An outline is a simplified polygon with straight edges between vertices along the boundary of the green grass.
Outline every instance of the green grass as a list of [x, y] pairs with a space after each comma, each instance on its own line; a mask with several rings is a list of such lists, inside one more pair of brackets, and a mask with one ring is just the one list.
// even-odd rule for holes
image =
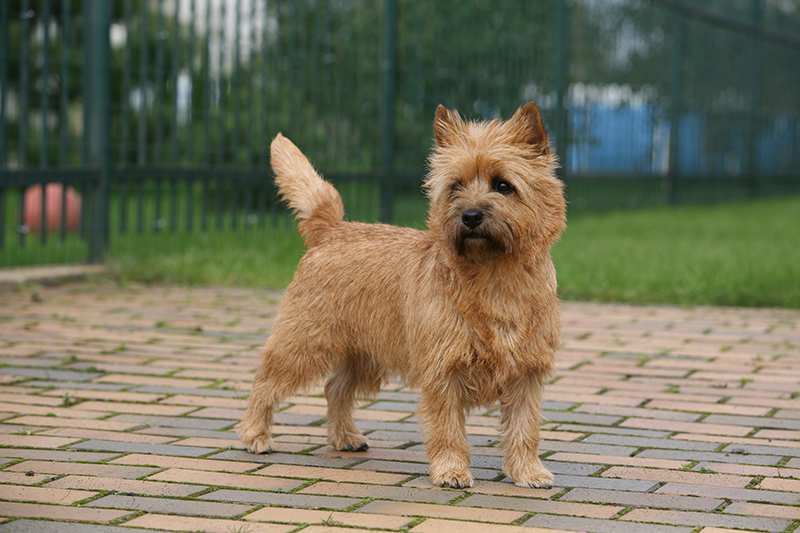
[[800, 309], [800, 196], [790, 198], [705, 206], [654, 209], [579, 216], [571, 219], [568, 230], [554, 252], [558, 269], [561, 294], [567, 299], [628, 302], [792, 307]]
[[[645, 209], [590, 213], [580, 203], [588, 198], [589, 185], [576, 183], [569, 191], [571, 210], [568, 230], [554, 251], [562, 296], [566, 299], [627, 302], [791, 307], [800, 309], [800, 196], [757, 201], [673, 208], [656, 205]], [[179, 231], [172, 234], [167, 226], [154, 233], [155, 213], [152, 194], [145, 201], [145, 234], [136, 234], [134, 220], [129, 221], [129, 233], [118, 233], [119, 200], [112, 201], [112, 245], [107, 263], [122, 280], [191, 284], [284, 287], [290, 279], [304, 248], [293, 223], [283, 210], [263, 221], [241, 216], [238, 231], [214, 231], [218, 221], [209, 213], [209, 233]], [[54, 235], [45, 247], [39, 244], [37, 235], [28, 235], [28, 246], [18, 247], [12, 215], [7, 209], [6, 248], [0, 252], [0, 267], [57, 262], [82, 262], [86, 256], [86, 243], [71, 235], [62, 245]], [[360, 184], [339, 184], [350, 214], [360, 220], [374, 220], [377, 216], [377, 189]], [[425, 204], [418, 191], [399, 194], [394, 205], [395, 218], [400, 224], [419, 225], [424, 218]], [[663, 197], [652, 183], [642, 187], [636, 205], [647, 205], [647, 197], [658, 205]], [[187, 209], [184, 196], [178, 205], [178, 221], [184, 221]], [[629, 188], [619, 194], [621, 203], [632, 194]], [[161, 220], [167, 216], [167, 200], [165, 194]], [[195, 229], [200, 226], [199, 209], [195, 216]], [[135, 205], [128, 205], [132, 216]]]
[[[753, 202], [615, 212], [602, 214], [580, 214], [570, 218], [569, 228], [554, 251], [562, 297], [568, 299], [646, 303], [707, 304], [718, 305], [800, 307], [800, 239], [798, 232], [800, 197]], [[282, 287], [289, 281], [302, 251], [302, 243], [290, 224], [275, 230], [253, 230], [237, 233], [214, 233], [176, 238], [153, 235], [124, 239], [113, 246], [109, 264], [124, 279], [175, 283]]]

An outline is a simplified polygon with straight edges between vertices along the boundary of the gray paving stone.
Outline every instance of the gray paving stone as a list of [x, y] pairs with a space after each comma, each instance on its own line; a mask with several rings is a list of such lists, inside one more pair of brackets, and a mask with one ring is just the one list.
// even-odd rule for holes
[[22, 519], [0, 525], [0, 533], [132, 533], [138, 532], [159, 533], [167, 533], [163, 530], [158, 530], [102, 525], [85, 524], [36, 520]]
[[620, 520], [662, 523], [666, 522], [696, 527], [701, 526], [774, 531], [779, 532], [787, 528], [791, 520], [762, 517], [756, 517], [687, 511], [678, 511], [639, 509], [623, 516]]
[[576, 488], [559, 498], [559, 501], [566, 501], [613, 504], [635, 507], [645, 507], [700, 511], [712, 511], [721, 505], [724, 500], [711, 498], [663, 494], [655, 494], [614, 490], [604, 490], [581, 488]]
[[725, 498], [738, 501], [747, 501], [791, 505], [800, 505], [800, 493], [785, 492], [756, 489], [748, 489], [721, 487], [691, 484], [672, 483], [668, 483], [654, 492], [659, 493], [664, 493], [712, 497], [717, 498]]
[[627, 523], [614, 520], [607, 520], [573, 517], [558, 516], [545, 514], [537, 514], [524, 523], [524, 526], [564, 530], [587, 531], [598, 533], [689, 533], [693, 531], [693, 527], [670, 526], [662, 525]]
[[800, 430], [800, 420], [768, 417], [758, 417], [727, 415], [711, 415], [704, 419], [704, 423], [715, 424], [719, 424], [740, 425], [758, 428], [770, 428], [781, 429]]
[[559, 488], [564, 487], [602, 489], [629, 491], [646, 492], [658, 484], [654, 481], [640, 480], [634, 480], [586, 476], [564, 475], [558, 474], [555, 479], [554, 486]]
[[86, 507], [92, 507], [139, 510], [156, 513], [176, 514], [190, 516], [207, 516], [230, 517], [236, 516], [251, 510], [254, 506], [229, 503], [205, 502], [204, 501], [119, 495], [112, 495], [103, 497], [85, 504]]
[[685, 450], [712, 451], [718, 448], [719, 444], [706, 442], [674, 440], [666, 438], [647, 438], [635, 436], [625, 436], [621, 435], [617, 436], [601, 434], [592, 434], [580, 442], [591, 443], [614, 444], [625, 446]]
[[7, 375], [36, 378], [44, 380], [59, 381], [88, 381], [103, 375], [102, 373], [90, 372], [79, 372], [63, 370], [11, 367], [2, 367], [0, 370], [0, 375]]
[[742, 454], [719, 452], [686, 451], [682, 450], [669, 450], [647, 449], [636, 456], [648, 458], [703, 461], [755, 465], [776, 465], [782, 458], [776, 455], [771, 456], [767, 455]]
[[92, 439], [71, 445], [70, 448], [74, 449], [91, 450], [104, 450], [129, 453], [138, 453], [168, 455], [186, 457], [197, 457], [205, 455], [216, 450], [215, 448], [207, 448], [188, 446], [184, 446], [165, 444], [158, 444], [136, 443]]
[[103, 462], [121, 455], [118, 453], [104, 453], [94, 452], [72, 451], [53, 450], [18, 448], [0, 448], [0, 457], [7, 457], [69, 462]]
[[159, 426], [168, 427], [206, 429], [216, 430], [217, 429], [227, 428], [232, 425], [232, 422], [227, 420], [189, 417], [176, 417], [149, 415], [119, 414], [112, 419], [115, 421], [128, 422], [155, 427]]
[[597, 434], [624, 435], [658, 439], [668, 437], [671, 433], [667, 431], [662, 431], [641, 429], [601, 426], [595, 425], [573, 424], [559, 424], [556, 429], [562, 431], [570, 431]]
[[228, 489], [222, 489], [203, 495], [198, 499], [207, 500], [264, 504], [314, 509], [335, 509], [339, 510], [347, 508], [361, 501], [359, 498], [332, 496], [321, 496], [301, 494], [284, 494], [268, 492]]
[[332, 458], [309, 455], [281, 453], [273, 453], [256, 455], [242, 450], [228, 450], [208, 457], [211, 459], [218, 459], [251, 462], [257, 462], [267, 464], [286, 464], [340, 468], [348, 467], [363, 460], [363, 458]]

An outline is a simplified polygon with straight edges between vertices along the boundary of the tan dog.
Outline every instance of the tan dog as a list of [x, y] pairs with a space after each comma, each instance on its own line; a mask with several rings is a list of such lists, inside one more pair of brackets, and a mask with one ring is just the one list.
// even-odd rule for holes
[[420, 413], [424, 422], [431, 477], [436, 486], [471, 487], [469, 447], [465, 430], [465, 411], [475, 406], [501, 402], [505, 471], [519, 486], [550, 487], [553, 477], [538, 460], [540, 409], [543, 381], [552, 368], [559, 337], [559, 314], [555, 272], [549, 250], [565, 228], [565, 204], [561, 182], [554, 175], [556, 165], [537, 105], [528, 102], [509, 121], [465, 122], [457, 112], [438, 106], [434, 124], [436, 142], [425, 184], [430, 201], [427, 232], [387, 225], [343, 221], [343, 202], [333, 186], [321, 178], [298, 148], [280, 133], [271, 144], [271, 159], [280, 193], [299, 218], [299, 230], [308, 248], [283, 299], [272, 335], [266, 344], [245, 416], [237, 427], [242, 442], [254, 453], [270, 452], [273, 407], [289, 395], [330, 375], [326, 385], [329, 442], [337, 450], [365, 450], [368, 442], [353, 423], [352, 412], [355, 396], [376, 394], [387, 375], [398, 374], [421, 391]]

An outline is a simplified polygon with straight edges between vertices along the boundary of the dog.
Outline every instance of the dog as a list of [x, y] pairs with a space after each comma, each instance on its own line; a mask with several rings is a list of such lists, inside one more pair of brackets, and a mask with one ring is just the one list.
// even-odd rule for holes
[[367, 438], [354, 426], [352, 411], [355, 398], [377, 394], [384, 379], [396, 374], [421, 391], [419, 410], [424, 426], [430, 476], [434, 485], [461, 488], [473, 486], [465, 421], [468, 409], [500, 401], [504, 472], [520, 487], [552, 487], [553, 477], [538, 458], [542, 384], [552, 369], [560, 328], [556, 273], [549, 251], [566, 227], [566, 207], [562, 183], [556, 176], [557, 159], [551, 148], [539, 109], [532, 101], [519, 108], [509, 120], [467, 121], [456, 111], [438, 105], [434, 122], [434, 145], [423, 187], [430, 201], [426, 231], [388, 225], [344, 221], [343, 200], [332, 185], [321, 178], [300, 150], [280, 133], [271, 144], [271, 162], [279, 192], [294, 212], [307, 249], [283, 298], [273, 331], [265, 345], [246, 412], [236, 428], [243, 444], [253, 453], [270, 452], [273, 408], [284, 398], [325, 378], [329, 445], [338, 450], [360, 451], [368, 448]]

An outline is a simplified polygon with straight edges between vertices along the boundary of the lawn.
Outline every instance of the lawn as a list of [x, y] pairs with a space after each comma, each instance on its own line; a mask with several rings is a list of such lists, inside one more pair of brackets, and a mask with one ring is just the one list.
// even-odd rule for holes
[[[751, 202], [670, 208], [662, 207], [597, 214], [581, 213], [570, 217], [569, 228], [554, 252], [559, 274], [560, 291], [564, 299], [629, 302], [791, 307], [800, 309], [800, 196]], [[148, 235], [117, 240], [111, 251], [109, 264], [120, 279], [175, 283], [282, 287], [289, 281], [302, 250], [302, 242], [287, 221], [276, 228], [185, 236]]]

